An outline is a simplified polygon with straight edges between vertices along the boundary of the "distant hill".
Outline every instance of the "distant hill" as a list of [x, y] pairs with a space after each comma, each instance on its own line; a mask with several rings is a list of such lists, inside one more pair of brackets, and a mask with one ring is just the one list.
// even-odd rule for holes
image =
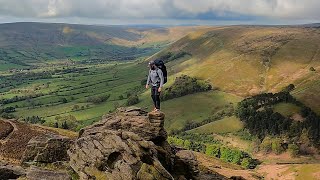
[[158, 27], [151, 27], [111, 26], [84, 25], [68, 24], [31, 23], [24, 22], [18, 23], [0, 24], [0, 63], [6, 66], [15, 65], [25, 66], [49, 60], [62, 59], [95, 61], [120, 60], [131, 60], [143, 56], [148, 56], [158, 51], [164, 46], [184, 36], [188, 33], [195, 30], [198, 27], [172, 27], [168, 28]]
[[227, 92], [245, 97], [264, 92], [277, 92], [292, 83], [297, 87], [293, 94], [309, 106], [313, 107], [318, 112], [320, 112], [319, 94], [320, 48], [320, 30], [316, 28], [292, 27], [229, 26], [231, 27], [219, 27], [203, 29], [190, 34], [171, 45], [150, 59], [162, 57], [169, 62], [171, 72], [168, 74], [185, 74], [197, 77], [211, 82], [213, 86]]

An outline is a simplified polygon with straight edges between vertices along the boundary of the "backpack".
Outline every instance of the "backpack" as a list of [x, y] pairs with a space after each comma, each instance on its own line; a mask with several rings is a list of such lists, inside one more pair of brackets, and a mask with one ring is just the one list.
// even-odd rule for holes
[[156, 66], [160, 69], [162, 70], [164, 79], [164, 85], [167, 81], [167, 70], [163, 60], [162, 59], [158, 59], [154, 61]]

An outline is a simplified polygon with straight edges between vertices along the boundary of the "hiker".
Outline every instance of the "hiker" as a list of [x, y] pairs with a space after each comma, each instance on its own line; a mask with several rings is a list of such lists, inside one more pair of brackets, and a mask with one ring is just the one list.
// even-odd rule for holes
[[155, 106], [154, 111], [160, 111], [160, 94], [163, 86], [165, 82], [165, 80], [163, 72], [156, 64], [155, 61], [151, 61], [150, 63], [149, 61], [149, 68], [150, 68], [146, 86], [146, 89], [150, 88], [149, 87], [150, 84], [151, 86], [151, 96]]

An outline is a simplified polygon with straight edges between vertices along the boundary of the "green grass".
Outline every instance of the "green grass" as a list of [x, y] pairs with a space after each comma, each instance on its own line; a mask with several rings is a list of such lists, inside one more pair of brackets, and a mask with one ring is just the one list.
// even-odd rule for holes
[[233, 116], [231, 117], [226, 117], [221, 120], [215, 121], [192, 130], [191, 130], [187, 132], [194, 133], [214, 133], [216, 134], [221, 133], [225, 133], [234, 132], [238, 131], [243, 128], [243, 123], [237, 118]]
[[21, 66], [23, 65], [14, 64], [9, 62], [1, 61], [0, 59], [0, 71], [6, 71], [12, 69], [18, 69], [25, 68], [28, 66]]
[[274, 111], [277, 112], [286, 117], [290, 117], [295, 114], [300, 113], [301, 109], [300, 107], [294, 104], [288, 103], [279, 103], [274, 106]]
[[[73, 115], [82, 124], [88, 125], [95, 121], [100, 120], [101, 116], [115, 109], [115, 104], [124, 105], [127, 99], [120, 100], [119, 96], [127, 97], [126, 93], [131, 89], [138, 86], [141, 86], [141, 82], [145, 77], [148, 71], [145, 64], [136, 62], [127, 63], [114, 63], [107, 65], [99, 65], [92, 67], [88, 66], [89, 68], [87, 72], [79, 73], [66, 73], [47, 80], [41, 80], [29, 81], [26, 83], [18, 86], [10, 91], [3, 93], [3, 98], [10, 98], [14, 96], [23, 96], [23, 95], [43, 93], [42, 96], [28, 100], [21, 101], [5, 105], [5, 107], [12, 106], [18, 106], [17, 110], [14, 114], [18, 117], [37, 116], [45, 117], [46, 124], [51, 124], [55, 121], [55, 117], [58, 116]], [[87, 103], [87, 98], [91, 96], [104, 95], [110, 94], [110, 98], [105, 102], [98, 104]], [[34, 86], [45, 84], [46, 82], [50, 82], [49, 87], [34, 90]], [[27, 93], [16, 93], [18, 89], [31, 90]], [[80, 109], [76, 111], [71, 110], [75, 105], [79, 105]], [[66, 98], [69, 102], [65, 103], [60, 102], [62, 98]], [[31, 106], [31, 101], [36, 106], [34, 107]], [[76, 64], [74, 68], [79, 68]]]
[[293, 173], [295, 174], [295, 179], [298, 180], [307, 180], [315, 179], [313, 180], [319, 179], [320, 175], [319, 166], [319, 164], [303, 164], [299, 165], [290, 165], [290, 167], [286, 171], [279, 175], [283, 176], [286, 175]]
[[[231, 103], [234, 105], [242, 99], [239, 97], [219, 91], [211, 91], [209, 92], [199, 93], [186, 96], [166, 101], [163, 102], [161, 106], [162, 106], [161, 110], [166, 113], [165, 128], [169, 131], [183, 128], [187, 122], [200, 122], [207, 118], [211, 115], [223, 109]], [[136, 106], [147, 107], [148, 109], [152, 109], [152, 101], [149, 92], [145, 92], [141, 98], [141, 102]]]

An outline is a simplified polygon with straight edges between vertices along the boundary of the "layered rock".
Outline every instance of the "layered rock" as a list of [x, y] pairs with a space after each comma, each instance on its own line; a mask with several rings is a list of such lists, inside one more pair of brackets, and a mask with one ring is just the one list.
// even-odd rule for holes
[[25, 163], [35, 162], [46, 163], [52, 163], [60, 161], [69, 161], [69, 157], [67, 153], [67, 151], [70, 147], [73, 142], [70, 138], [54, 134], [45, 134], [47, 135], [38, 136], [31, 139], [28, 143], [26, 149], [22, 158], [22, 162]]
[[138, 108], [129, 108], [127, 109], [118, 109], [117, 113], [103, 117], [102, 121], [86, 128], [80, 131], [80, 134], [74, 145], [68, 152], [70, 156], [70, 165], [79, 175], [81, 179], [101, 178], [110, 179], [174, 179], [166, 168], [172, 167], [171, 149], [168, 150], [169, 146], [166, 141], [167, 135], [163, 127], [164, 119], [164, 114], [160, 112], [148, 114], [144, 111]]
[[58, 170], [52, 171], [54, 170], [48, 170], [40, 168], [35, 166], [31, 166], [28, 170], [26, 177], [29, 180], [71, 180], [71, 176], [66, 172], [62, 171], [56, 171]]

